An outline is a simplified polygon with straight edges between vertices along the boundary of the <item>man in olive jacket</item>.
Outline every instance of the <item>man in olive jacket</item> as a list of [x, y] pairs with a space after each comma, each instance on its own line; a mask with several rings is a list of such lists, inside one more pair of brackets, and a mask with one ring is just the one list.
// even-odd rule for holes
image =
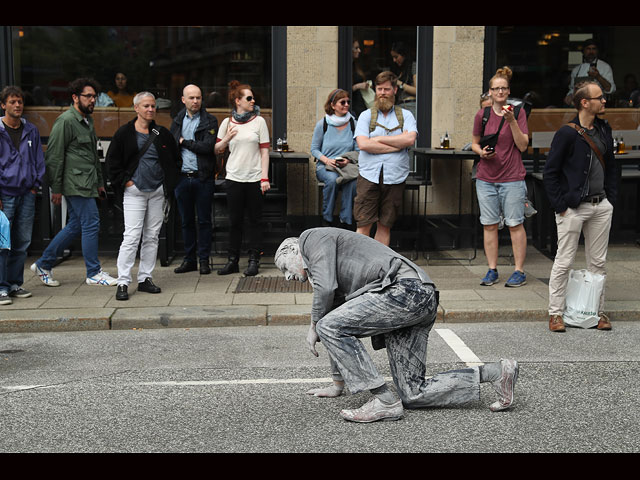
[[98, 238], [100, 226], [100, 217], [96, 202], [97, 196], [106, 196], [101, 166], [97, 151], [97, 138], [91, 116], [95, 106], [99, 87], [93, 79], [80, 78], [70, 83], [69, 87], [73, 103], [70, 108], [57, 118], [50, 133], [45, 159], [47, 174], [51, 189], [51, 202], [55, 205], [60, 205], [64, 194], [68, 210], [68, 219], [65, 227], [52, 239], [40, 258], [30, 267], [45, 285], [53, 287], [61, 285], [52, 276], [51, 270], [65, 249], [69, 247], [78, 235], [82, 235], [82, 252], [86, 267], [86, 283], [92, 285], [115, 286], [116, 280], [103, 271], [98, 256]]
[[[179, 147], [182, 163], [180, 176], [175, 191], [176, 200], [181, 217], [185, 254], [182, 264], [175, 269], [175, 273], [183, 273], [197, 270], [198, 261], [200, 261], [200, 274], [211, 274], [209, 261], [212, 239], [212, 226], [211, 215], [215, 181], [216, 159], [214, 152], [218, 128], [217, 118], [207, 112], [202, 103], [201, 89], [195, 85], [187, 85], [183, 90], [182, 100], [185, 106], [174, 118], [171, 127], [171, 131]], [[196, 229], [196, 216], [198, 225]]]

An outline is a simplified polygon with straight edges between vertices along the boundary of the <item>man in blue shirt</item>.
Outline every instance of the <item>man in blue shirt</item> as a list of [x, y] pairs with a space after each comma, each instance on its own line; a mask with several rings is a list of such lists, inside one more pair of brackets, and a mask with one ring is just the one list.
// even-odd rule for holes
[[182, 264], [173, 271], [176, 273], [183, 273], [197, 270], [199, 261], [201, 274], [211, 274], [209, 261], [212, 239], [212, 205], [215, 181], [216, 159], [214, 152], [218, 127], [217, 119], [206, 111], [202, 103], [202, 94], [200, 88], [195, 85], [187, 85], [183, 91], [182, 100], [185, 106], [175, 117], [171, 126], [171, 131], [180, 149], [182, 161], [182, 168], [180, 178], [175, 190], [175, 194], [179, 211], [182, 219], [182, 227], [185, 255]]
[[[368, 236], [373, 224], [377, 224], [375, 239], [388, 246], [390, 242], [390, 231], [396, 219], [401, 206], [406, 179], [410, 170], [408, 148], [414, 144], [417, 136], [416, 122], [412, 113], [407, 110], [394, 107], [396, 94], [398, 89], [396, 75], [389, 71], [378, 74], [375, 81], [376, 97], [374, 108], [364, 111], [359, 117], [354, 136], [360, 149], [359, 160], [359, 175], [357, 181], [357, 191], [353, 213], [357, 223], [357, 232]], [[372, 123], [372, 114], [377, 116]], [[370, 125], [375, 127], [371, 132]]]

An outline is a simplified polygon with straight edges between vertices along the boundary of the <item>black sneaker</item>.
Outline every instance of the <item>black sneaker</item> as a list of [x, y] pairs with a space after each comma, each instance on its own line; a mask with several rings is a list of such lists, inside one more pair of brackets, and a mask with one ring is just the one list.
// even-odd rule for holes
[[128, 300], [129, 296], [128, 295], [128, 289], [127, 285], [118, 285], [117, 288], [116, 296], [116, 300], [122, 300], [120, 301]]
[[20, 287], [21, 288], [15, 289], [17, 290], [12, 290], [9, 292], [9, 296], [12, 297], [23, 298], [27, 298], [32, 296], [32, 293]]
[[146, 278], [144, 282], [138, 284], [138, 291], [141, 291], [149, 293], [156, 294], [161, 292], [161, 288], [157, 286], [153, 283], [151, 278], [149, 277], [150, 278]]

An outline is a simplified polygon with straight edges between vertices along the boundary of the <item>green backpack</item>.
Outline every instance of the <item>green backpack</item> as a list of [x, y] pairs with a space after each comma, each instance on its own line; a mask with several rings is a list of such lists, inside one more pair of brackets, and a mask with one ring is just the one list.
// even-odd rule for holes
[[377, 119], [378, 111], [377, 107], [373, 106], [370, 110], [371, 110], [371, 119], [369, 127], [369, 133], [373, 132], [377, 126], [381, 126], [385, 130], [387, 134], [398, 129], [402, 130], [403, 126], [404, 120], [401, 106], [394, 106], [396, 117], [399, 123], [398, 126], [391, 129], [388, 129], [384, 126], [377, 123]]

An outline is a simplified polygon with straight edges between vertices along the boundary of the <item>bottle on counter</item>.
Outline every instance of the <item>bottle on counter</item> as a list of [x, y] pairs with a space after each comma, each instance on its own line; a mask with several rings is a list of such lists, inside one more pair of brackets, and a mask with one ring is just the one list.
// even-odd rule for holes
[[622, 154], [626, 153], [625, 150], [625, 145], [624, 140], [621, 136], [620, 139], [618, 142], [618, 144], [617, 153]]
[[443, 148], [450, 148], [450, 139], [448, 135], [448, 132], [446, 132], [443, 141]]

